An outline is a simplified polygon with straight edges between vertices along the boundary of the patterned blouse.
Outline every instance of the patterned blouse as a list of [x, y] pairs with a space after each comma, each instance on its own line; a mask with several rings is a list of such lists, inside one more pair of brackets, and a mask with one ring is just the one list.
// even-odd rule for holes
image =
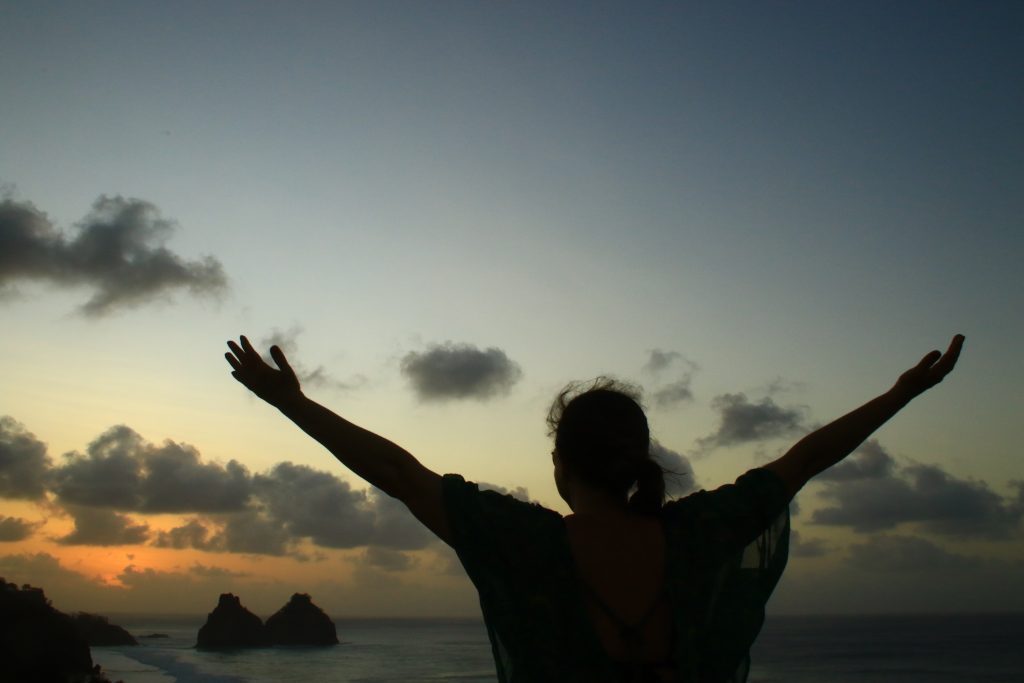
[[[578, 580], [563, 518], [557, 512], [492, 491], [483, 491], [457, 474], [444, 475], [443, 494], [455, 551], [478, 591], [500, 683], [620, 683], [625, 680], [622, 666], [608, 658], [592, 625], [586, 606], [587, 592]], [[764, 607], [782, 573], [787, 560], [789, 531], [788, 496], [783, 482], [769, 470], [758, 468], [713, 491], [700, 491], [665, 505], [659, 514], [666, 538], [666, 591], [673, 618], [672, 664], [676, 683], [744, 683], [749, 670], [749, 650], [764, 622]]]

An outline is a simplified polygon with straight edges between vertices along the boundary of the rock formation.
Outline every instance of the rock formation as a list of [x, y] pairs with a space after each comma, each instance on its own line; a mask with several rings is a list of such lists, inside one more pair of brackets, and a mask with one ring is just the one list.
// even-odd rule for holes
[[335, 626], [330, 617], [321, 609], [314, 604], [308, 594], [295, 593], [288, 603], [266, 621], [266, 629], [272, 643], [276, 645], [333, 645], [338, 643]]
[[138, 645], [136, 639], [125, 629], [109, 622], [107, 618], [102, 616], [83, 612], [79, 612], [70, 616], [78, 632], [90, 646], [105, 646]]
[[199, 629], [196, 648], [207, 649], [218, 649], [264, 647], [271, 645], [261, 619], [242, 606], [238, 597], [230, 593], [220, 594], [218, 606], [209, 614], [206, 623]]
[[31, 681], [35, 683], [66, 683], [71, 680], [86, 683], [110, 683], [98, 667], [93, 665], [88, 643], [78, 632], [71, 618], [51, 606], [42, 589], [26, 585], [19, 589], [16, 585], [0, 579], [0, 675], [0, 681]]

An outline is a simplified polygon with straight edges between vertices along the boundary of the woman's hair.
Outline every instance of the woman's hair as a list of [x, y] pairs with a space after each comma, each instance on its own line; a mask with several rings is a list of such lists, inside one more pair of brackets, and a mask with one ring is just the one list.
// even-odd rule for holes
[[651, 457], [649, 427], [639, 399], [641, 390], [632, 385], [603, 376], [588, 382], [575, 382], [568, 385], [558, 394], [548, 413], [547, 423], [559, 457], [576, 476], [615, 495], [626, 495], [635, 484], [636, 489], [629, 499], [629, 506], [637, 512], [654, 515], [663, 505], [665, 489], [663, 468]]

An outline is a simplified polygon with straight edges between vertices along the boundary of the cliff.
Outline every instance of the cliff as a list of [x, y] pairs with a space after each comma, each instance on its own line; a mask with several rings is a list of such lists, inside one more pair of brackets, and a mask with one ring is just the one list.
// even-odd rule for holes
[[71, 617], [52, 607], [42, 589], [26, 585], [19, 589], [16, 585], [0, 579], [0, 681], [30, 681], [37, 683], [110, 683], [92, 662], [88, 643], [79, 633]]

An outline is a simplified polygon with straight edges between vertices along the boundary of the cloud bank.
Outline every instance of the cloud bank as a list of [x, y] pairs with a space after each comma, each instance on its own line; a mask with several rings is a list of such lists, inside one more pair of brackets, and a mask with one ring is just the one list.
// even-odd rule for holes
[[818, 477], [826, 486], [817, 494], [832, 504], [813, 512], [810, 522], [825, 525], [848, 526], [861, 533], [892, 529], [903, 524], [917, 524], [921, 530], [946, 537], [1005, 539], [1018, 534], [1024, 514], [1024, 481], [1009, 482], [1016, 490], [1016, 497], [1007, 499], [989, 488], [984, 482], [959, 479], [935, 465], [914, 463], [898, 469], [892, 457], [876, 441], [868, 441], [853, 455], [835, 468], [838, 472], [826, 472]]
[[483, 400], [506, 394], [523, 375], [519, 365], [513, 361], [500, 349], [493, 347], [482, 350], [472, 345], [446, 342], [442, 344], [430, 346], [425, 352], [408, 352], [401, 360], [401, 371], [410, 382], [417, 397], [423, 401], [442, 401], [456, 399], [472, 399]]
[[36, 281], [67, 287], [82, 287], [92, 291], [92, 295], [80, 309], [84, 315], [96, 317], [166, 297], [173, 291], [183, 289], [196, 296], [218, 295], [228, 288], [222, 264], [212, 256], [189, 262], [163, 246], [174, 229], [174, 223], [161, 217], [155, 206], [142, 200], [100, 196], [70, 238], [57, 230], [46, 215], [29, 203], [6, 199], [0, 203], [0, 291], [9, 290], [19, 282]]

